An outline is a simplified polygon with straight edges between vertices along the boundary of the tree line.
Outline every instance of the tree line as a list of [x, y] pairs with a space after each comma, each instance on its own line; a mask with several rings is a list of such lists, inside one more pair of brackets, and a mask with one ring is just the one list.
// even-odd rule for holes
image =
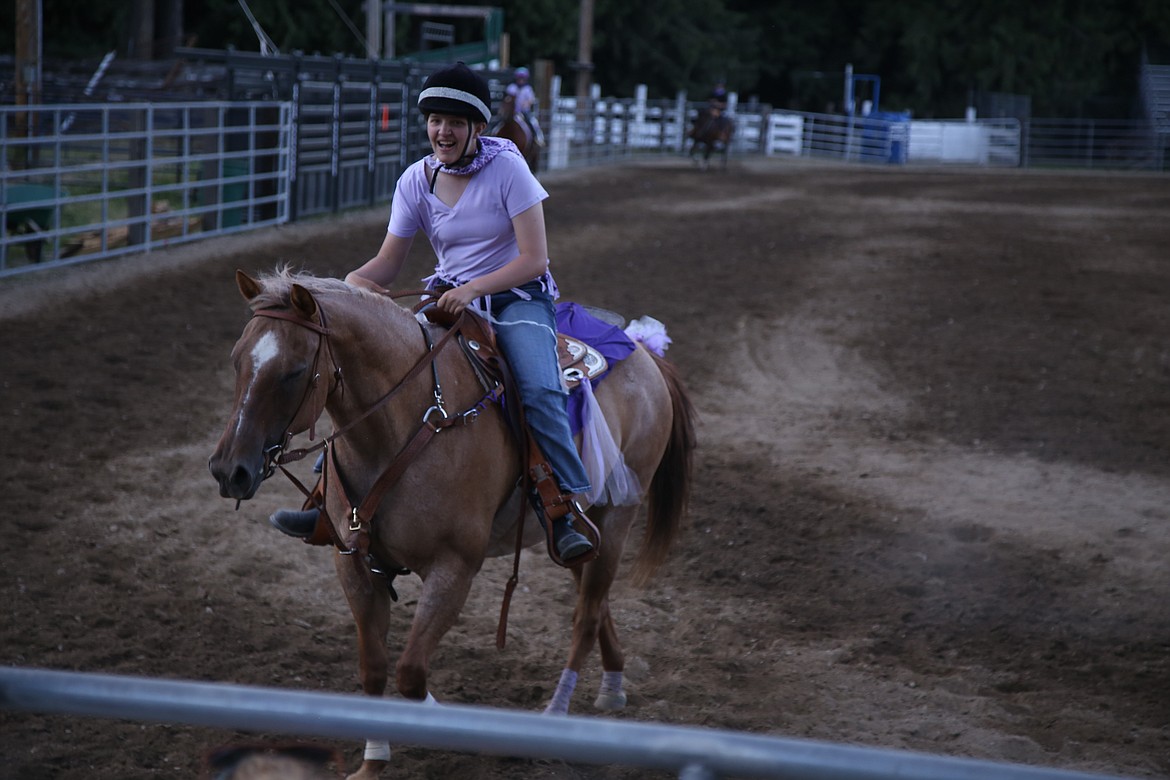
[[[993, 93], [1027, 96], [1036, 117], [1131, 116], [1136, 110], [1141, 58], [1170, 65], [1170, 4], [1164, 0], [1032, 0], [902, 0], [896, 4], [856, 0], [593, 0], [592, 78], [606, 95], [631, 95], [636, 84], [647, 84], [652, 97], [673, 97], [680, 89], [698, 97], [720, 80], [745, 99], [806, 111], [841, 110], [846, 65], [880, 83], [880, 108], [921, 117], [956, 117], [979, 95]], [[158, 56], [178, 45], [258, 51], [258, 35], [243, 10], [245, 4], [280, 51], [364, 56], [365, 0], [131, 0], [41, 0], [45, 58], [94, 59], [112, 49], [138, 57]], [[504, 9], [511, 65], [551, 60], [568, 85], [575, 79], [581, 0], [490, 0], [486, 3], [446, 0], [447, 4], [496, 6]], [[399, 17], [395, 50], [405, 54], [419, 47], [417, 18]], [[6, 52], [14, 51], [14, 4], [0, 8], [0, 39]], [[473, 20], [448, 18], [461, 42], [482, 38], [482, 24]], [[145, 53], [141, 33], [144, 13], [155, 23], [155, 48]]]

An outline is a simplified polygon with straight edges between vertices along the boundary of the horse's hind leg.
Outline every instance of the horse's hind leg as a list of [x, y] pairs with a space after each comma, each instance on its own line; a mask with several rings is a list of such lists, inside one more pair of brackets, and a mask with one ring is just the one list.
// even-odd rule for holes
[[610, 610], [609, 591], [615, 579], [622, 552], [637, 507], [609, 507], [604, 510], [596, 509], [589, 513], [603, 530], [601, 550], [594, 561], [573, 570], [577, 588], [577, 602], [574, 610], [572, 643], [567, 663], [552, 699], [545, 710], [545, 714], [567, 714], [579, 671], [595, 645], [600, 645], [603, 670], [602, 693], [595, 704], [602, 709], [619, 709], [626, 703], [621, 681], [625, 660]]
[[598, 637], [602, 660], [603, 674], [600, 690], [594, 704], [597, 709], [608, 711], [614, 711], [624, 709], [627, 699], [623, 686], [624, 682], [623, 678], [625, 658], [609, 608], [608, 597], [605, 601]]
[[[354, 617], [358, 636], [359, 674], [363, 692], [368, 695], [378, 697], [384, 694], [387, 681], [389, 664], [386, 638], [389, 626], [390, 604], [388, 588], [377, 578], [370, 574], [358, 556], [336, 553], [334, 557], [338, 577]], [[356, 773], [348, 776], [347, 780], [376, 780], [389, 761], [390, 749], [388, 741], [367, 741], [362, 765]]]
[[695, 164], [696, 167], [703, 165], [703, 159], [698, 154], [698, 141], [691, 141], [690, 148], [690, 161]]
[[710, 160], [713, 150], [711, 143], [705, 143], [701, 166], [702, 170], [707, 171], [710, 167]]

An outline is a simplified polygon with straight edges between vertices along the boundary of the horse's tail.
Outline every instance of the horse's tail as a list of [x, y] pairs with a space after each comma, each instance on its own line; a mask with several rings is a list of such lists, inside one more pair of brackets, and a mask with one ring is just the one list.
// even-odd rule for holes
[[630, 576], [634, 585], [644, 585], [665, 560], [687, 510], [691, 483], [693, 454], [697, 444], [695, 425], [697, 415], [688, 393], [676, 369], [670, 362], [647, 350], [653, 358], [667, 384], [672, 406], [672, 424], [670, 436], [662, 458], [652, 479], [648, 495], [648, 513], [646, 530]]

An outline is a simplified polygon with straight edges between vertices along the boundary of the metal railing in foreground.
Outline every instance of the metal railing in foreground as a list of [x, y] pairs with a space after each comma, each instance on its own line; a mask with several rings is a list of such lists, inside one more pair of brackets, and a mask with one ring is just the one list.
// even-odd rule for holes
[[676, 772], [684, 780], [711, 780], [718, 777], [787, 778], [806, 780], [886, 780], [890, 778], [929, 780], [1106, 780], [1109, 776], [1005, 763], [738, 733], [704, 728], [660, 725], [595, 717], [550, 716], [463, 705], [421, 706], [415, 703], [350, 695], [310, 693], [268, 688], [10, 667], [0, 669], [0, 708], [19, 711], [78, 715], [340, 739], [388, 739], [395, 743], [477, 754], [559, 760], [578, 764], [635, 766]]

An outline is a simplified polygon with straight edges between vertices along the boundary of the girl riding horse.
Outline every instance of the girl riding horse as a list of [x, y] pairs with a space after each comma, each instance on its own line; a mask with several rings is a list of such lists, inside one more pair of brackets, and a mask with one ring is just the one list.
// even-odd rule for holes
[[[559, 292], [550, 270], [542, 202], [548, 195], [510, 142], [482, 135], [492, 115], [488, 82], [461, 62], [432, 74], [425, 83], [417, 107], [426, 119], [432, 154], [407, 168], [396, 186], [387, 233], [377, 254], [345, 278], [352, 285], [382, 292], [395, 281], [419, 230], [427, 235], [439, 261], [426, 283], [436, 291], [438, 310], [454, 316], [470, 306], [492, 320], [499, 344], [517, 384], [524, 414], [541, 453], [546, 457], [562, 495], [550, 506], [535, 502], [542, 523], [551, 522], [556, 553], [566, 563], [592, 552], [594, 545], [573, 522], [586, 523], [575, 497], [590, 492], [590, 483], [574, 443], [567, 413], [567, 394], [562, 385], [557, 348], [554, 302]], [[271, 518], [274, 525], [293, 536], [306, 536], [316, 524], [316, 513], [281, 511]]]

